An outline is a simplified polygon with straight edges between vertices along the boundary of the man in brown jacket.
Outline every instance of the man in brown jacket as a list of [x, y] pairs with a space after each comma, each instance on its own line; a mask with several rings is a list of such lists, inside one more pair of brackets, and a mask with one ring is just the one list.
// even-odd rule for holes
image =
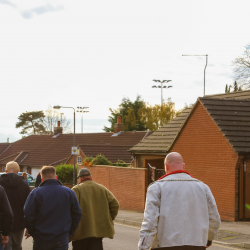
[[78, 176], [80, 179], [80, 183], [72, 188], [75, 193], [80, 205], [82, 211], [82, 215], [81, 220], [76, 231], [73, 236], [70, 240], [72, 240], [73, 250], [103, 250], [102, 239], [105, 237], [112, 239], [115, 233], [113, 220], [114, 220], [118, 212], [119, 208], [119, 204], [117, 200], [114, 196], [108, 189], [92, 180], [91, 174], [89, 170], [84, 168], [79, 171]]

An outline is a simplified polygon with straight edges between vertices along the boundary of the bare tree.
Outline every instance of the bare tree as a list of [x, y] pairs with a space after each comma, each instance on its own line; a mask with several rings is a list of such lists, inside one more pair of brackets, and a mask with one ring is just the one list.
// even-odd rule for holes
[[63, 114], [60, 114], [58, 111], [54, 110], [53, 109], [51, 105], [50, 104], [47, 110], [45, 110], [45, 116], [43, 119], [43, 125], [45, 128], [47, 134], [52, 134], [54, 130], [54, 127], [57, 127], [57, 122], [60, 121], [61, 123], [61, 127], [63, 127], [63, 132], [66, 133], [70, 133], [71, 131], [71, 123], [69, 119]]
[[250, 44], [249, 44], [245, 46], [245, 48], [244, 52], [242, 56], [236, 58], [233, 62], [234, 68], [235, 78], [238, 82], [240, 87], [244, 87], [244, 89], [249, 89], [250, 87]]

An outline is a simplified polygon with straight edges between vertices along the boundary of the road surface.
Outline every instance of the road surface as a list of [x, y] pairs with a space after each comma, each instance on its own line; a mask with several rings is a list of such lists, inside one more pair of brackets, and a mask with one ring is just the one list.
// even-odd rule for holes
[[[114, 239], [104, 239], [103, 242], [104, 250], [137, 250], [137, 246], [139, 237], [139, 228], [119, 224], [115, 224], [115, 228], [116, 232]], [[211, 250], [243, 250], [240, 248], [225, 246], [213, 243], [213, 245], [208, 249]], [[23, 240], [23, 250], [32, 250], [32, 238], [30, 238], [26, 240]], [[73, 250], [70, 242], [70, 245], [69, 250]]]

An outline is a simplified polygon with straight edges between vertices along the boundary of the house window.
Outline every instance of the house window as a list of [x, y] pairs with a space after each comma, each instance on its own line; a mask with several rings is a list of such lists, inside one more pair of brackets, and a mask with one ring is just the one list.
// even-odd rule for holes
[[81, 156], [78, 156], [77, 159], [77, 164], [81, 164], [82, 160]]

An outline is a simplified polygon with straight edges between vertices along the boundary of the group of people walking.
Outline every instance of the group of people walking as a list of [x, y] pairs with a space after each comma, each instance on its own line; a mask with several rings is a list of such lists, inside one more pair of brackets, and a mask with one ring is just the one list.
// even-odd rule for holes
[[[90, 171], [85, 167], [78, 172], [79, 184], [70, 189], [64, 186], [57, 180], [56, 171], [53, 166], [45, 166], [40, 170], [41, 184], [31, 192], [29, 186], [22, 176], [18, 176], [19, 166], [16, 162], [9, 162], [6, 166], [6, 174], [0, 177], [0, 204], [2, 241], [0, 241], [0, 250], [22, 250], [23, 234], [26, 238], [33, 237], [33, 250], [68, 250], [70, 240], [74, 250], [103, 250], [102, 238], [113, 238], [115, 233], [113, 222], [118, 213], [119, 203], [112, 193], [105, 187], [93, 181]], [[162, 250], [204, 250], [211, 245], [220, 225], [220, 219], [215, 200], [208, 186], [193, 177], [184, 170], [185, 164], [180, 154], [174, 152], [167, 155], [164, 162], [166, 174], [157, 181], [150, 185], [147, 192], [143, 223], [141, 228], [138, 246], [139, 250], [157, 249]]]
[[112, 193], [105, 187], [93, 181], [90, 171], [85, 168], [81, 169], [78, 174], [79, 184], [70, 189], [64, 186], [57, 180], [56, 171], [53, 166], [45, 166], [40, 170], [41, 178], [41, 184], [31, 192], [29, 186], [22, 176], [18, 176], [19, 166], [16, 162], [9, 162], [6, 166], [6, 174], [0, 177], [0, 207], [2, 216], [1, 221], [2, 241], [0, 241], [0, 250], [22, 250], [22, 246], [23, 234], [26, 238], [33, 237], [33, 250], [67, 250], [71, 240], [74, 250], [91, 249], [103, 249], [102, 244], [103, 237], [113, 238], [115, 232], [113, 222], [119, 210], [119, 203]]

